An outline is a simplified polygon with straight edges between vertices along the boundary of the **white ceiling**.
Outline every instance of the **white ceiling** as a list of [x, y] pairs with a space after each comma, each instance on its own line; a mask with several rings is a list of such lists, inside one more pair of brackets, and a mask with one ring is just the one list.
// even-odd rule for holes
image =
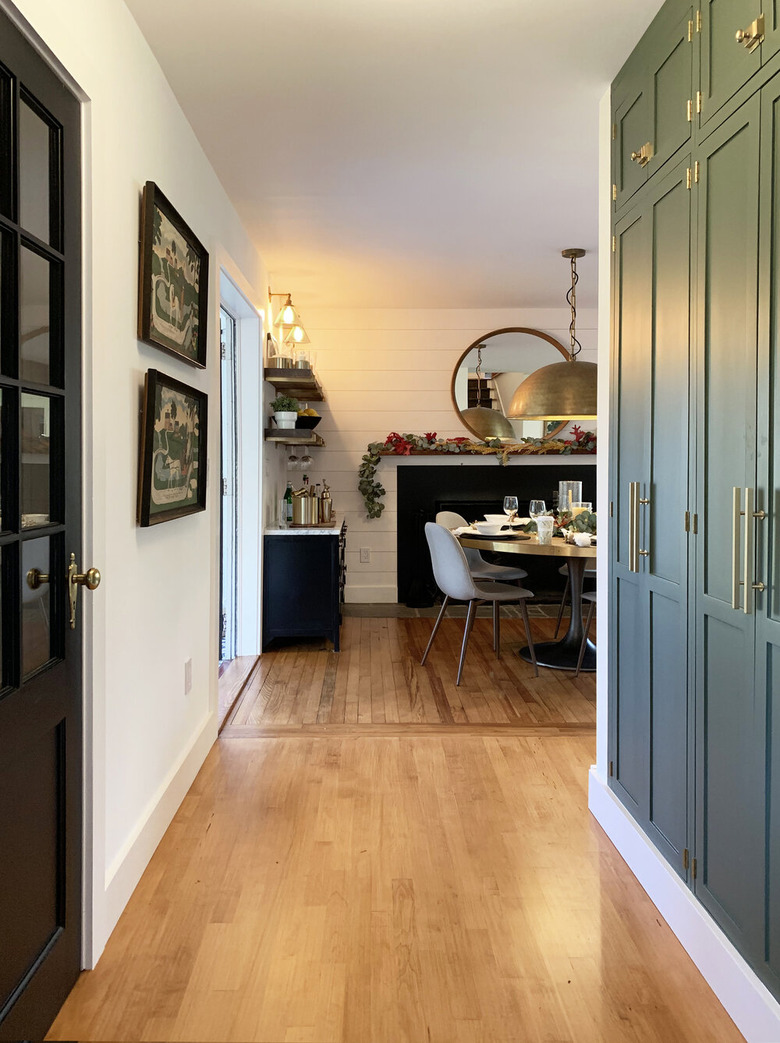
[[156, 55], [209, 158], [270, 270], [273, 290], [292, 291], [297, 306], [420, 307], [547, 307], [561, 305], [570, 278], [562, 249], [574, 245], [590, 251], [580, 264], [579, 304], [595, 306], [597, 227], [597, 124], [599, 99], [661, 4], [655, 0], [424, 0], [125, 0]]

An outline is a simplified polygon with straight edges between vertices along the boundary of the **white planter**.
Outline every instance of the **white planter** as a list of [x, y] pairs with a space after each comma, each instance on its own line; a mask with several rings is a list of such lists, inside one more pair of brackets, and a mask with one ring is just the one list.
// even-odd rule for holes
[[274, 412], [274, 419], [278, 428], [290, 429], [296, 427], [297, 411], [281, 411], [279, 412]]

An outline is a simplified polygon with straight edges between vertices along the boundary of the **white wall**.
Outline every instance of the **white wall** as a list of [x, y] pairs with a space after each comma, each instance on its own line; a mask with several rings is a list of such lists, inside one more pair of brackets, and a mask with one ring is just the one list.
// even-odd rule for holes
[[[382, 459], [377, 477], [387, 490], [384, 512], [379, 519], [367, 520], [357, 485], [357, 470], [368, 443], [383, 440], [390, 431], [420, 433], [435, 431], [442, 437], [469, 436], [452, 407], [450, 388], [455, 364], [464, 350], [482, 334], [508, 326], [524, 326], [543, 330], [568, 346], [569, 308], [540, 310], [369, 310], [303, 309], [300, 314], [311, 340], [311, 352], [328, 401], [317, 407], [324, 417], [317, 429], [326, 442], [326, 448], [312, 451], [315, 460], [312, 477], [316, 482], [325, 476], [331, 486], [337, 519], [346, 518], [349, 528], [347, 547], [347, 600], [351, 602], [396, 602], [396, 495], [397, 461], [392, 457]], [[596, 310], [581, 309], [578, 315], [578, 336], [583, 345], [582, 360], [596, 361]], [[359, 547], [371, 548], [371, 564], [360, 564]], [[509, 467], [524, 466], [528, 458], [512, 458]], [[551, 346], [549, 362], [560, 361], [560, 355]], [[546, 462], [573, 459], [545, 457]], [[436, 465], [442, 461], [436, 456], [429, 460]], [[298, 485], [302, 476], [298, 473], [293, 476]]]
[[[104, 581], [87, 602], [86, 626], [88, 839], [86, 963], [94, 963], [147, 861], [215, 737], [218, 572], [218, 439], [219, 379], [218, 342], [219, 271], [222, 266], [253, 305], [265, 305], [266, 272], [131, 15], [120, 0], [17, 0], [17, 8], [77, 85], [84, 100], [85, 358], [85, 540], [81, 565], [100, 567]], [[208, 369], [200, 371], [136, 340], [136, 317], [140, 192], [146, 179], [156, 182], [210, 251]], [[208, 511], [147, 529], [137, 528], [135, 517], [140, 395], [146, 368], [156, 368], [210, 393]], [[184, 696], [184, 660], [193, 661], [193, 690]], [[6, 0], [0, 1], [13, 18], [15, 8]]]

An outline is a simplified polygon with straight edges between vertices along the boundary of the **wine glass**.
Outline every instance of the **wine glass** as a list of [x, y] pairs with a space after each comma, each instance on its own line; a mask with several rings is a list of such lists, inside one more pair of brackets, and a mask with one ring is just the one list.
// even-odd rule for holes
[[300, 465], [302, 469], [310, 468], [314, 461], [307, 449], [303, 456], [300, 460]]
[[510, 525], [518, 510], [518, 500], [517, 496], [504, 496], [503, 507], [504, 512], [508, 517]]
[[534, 522], [537, 518], [538, 517], [546, 513], [546, 504], [544, 500], [538, 499], [532, 499], [529, 503], [529, 515]]
[[292, 451], [288, 457], [287, 463], [288, 465], [288, 470], [294, 471], [299, 469], [300, 461], [296, 454]]

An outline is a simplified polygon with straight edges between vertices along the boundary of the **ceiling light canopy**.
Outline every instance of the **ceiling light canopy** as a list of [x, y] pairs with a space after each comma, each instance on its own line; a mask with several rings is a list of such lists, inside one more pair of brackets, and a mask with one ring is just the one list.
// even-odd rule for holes
[[557, 420], [596, 419], [597, 403], [597, 366], [593, 363], [577, 361], [577, 356], [582, 349], [576, 337], [576, 286], [578, 281], [576, 259], [585, 255], [586, 250], [574, 248], [562, 251], [562, 256], [569, 259], [571, 264], [571, 288], [567, 291], [566, 298], [571, 308], [570, 337], [570, 355], [567, 361], [542, 367], [531, 374], [519, 385], [514, 394], [507, 416], [513, 419], [544, 420]]

